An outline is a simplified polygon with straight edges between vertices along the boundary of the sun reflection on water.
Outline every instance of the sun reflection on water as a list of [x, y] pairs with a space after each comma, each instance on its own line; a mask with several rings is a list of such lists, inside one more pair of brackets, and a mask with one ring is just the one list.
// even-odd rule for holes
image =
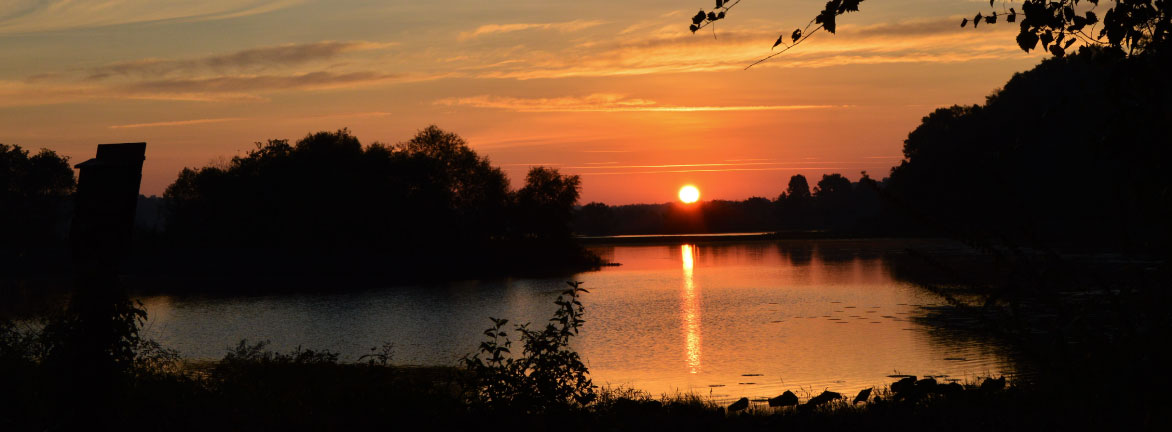
[[683, 265], [683, 292], [682, 311], [686, 346], [687, 360], [690, 373], [699, 373], [701, 368], [701, 312], [697, 290], [693, 277], [694, 261], [694, 250], [692, 245], [686, 244], [680, 246]]

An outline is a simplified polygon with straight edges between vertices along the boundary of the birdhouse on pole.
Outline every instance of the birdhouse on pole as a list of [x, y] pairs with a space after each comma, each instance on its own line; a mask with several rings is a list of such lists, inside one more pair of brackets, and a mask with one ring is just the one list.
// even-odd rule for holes
[[98, 144], [96, 157], [75, 165], [79, 172], [75, 212], [71, 229], [71, 244], [73, 248], [75, 263], [83, 267], [108, 265], [124, 255], [129, 248], [145, 152], [146, 143]]

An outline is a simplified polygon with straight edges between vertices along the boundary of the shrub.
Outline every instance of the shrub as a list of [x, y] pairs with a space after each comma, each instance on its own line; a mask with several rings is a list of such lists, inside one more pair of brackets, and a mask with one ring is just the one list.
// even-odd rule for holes
[[487, 338], [479, 347], [479, 352], [463, 358], [463, 366], [471, 372], [473, 382], [467, 393], [470, 404], [483, 408], [516, 410], [533, 413], [586, 405], [596, 398], [595, 388], [588, 376], [588, 371], [577, 352], [569, 347], [570, 338], [578, 333], [584, 311], [579, 295], [588, 291], [580, 287], [581, 282], [567, 282], [572, 288], [563, 292], [554, 302], [559, 307], [544, 329], [531, 329], [529, 323], [518, 325], [515, 329], [524, 348], [520, 357], [511, 354], [512, 341], [504, 328], [509, 320], [490, 318], [495, 325], [484, 332]]

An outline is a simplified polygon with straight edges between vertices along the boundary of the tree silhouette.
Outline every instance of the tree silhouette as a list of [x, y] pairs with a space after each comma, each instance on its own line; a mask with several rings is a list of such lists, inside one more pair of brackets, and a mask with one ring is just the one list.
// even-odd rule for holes
[[892, 172], [887, 190], [895, 197], [957, 234], [968, 237], [1012, 239], [1016, 244], [1075, 244], [1138, 251], [1157, 251], [1169, 244], [1170, 194], [1172, 187], [1163, 167], [1168, 159], [1169, 113], [1167, 102], [1172, 96], [1166, 73], [1172, 61], [1166, 53], [1127, 57], [1115, 50], [1086, 48], [1074, 55], [1048, 59], [1032, 70], [1018, 74], [982, 105], [944, 107], [930, 114], [904, 141], [904, 160]]
[[813, 225], [813, 202], [809, 185], [806, 177], [800, 174], [796, 174], [790, 178], [786, 190], [777, 199], [779, 227], [785, 229], [810, 229]]
[[409, 141], [392, 146], [377, 143], [364, 147], [347, 129], [311, 134], [291, 145], [285, 140], [270, 140], [245, 155], [233, 158], [227, 165], [184, 170], [165, 193], [170, 209], [168, 232], [187, 241], [204, 244], [291, 247], [364, 247], [382, 249], [444, 238], [486, 239], [505, 234], [505, 215], [511, 199], [504, 174], [470, 149], [461, 138], [431, 125]]
[[452, 222], [459, 221], [460, 236], [484, 238], [503, 235], [508, 202], [510, 198], [507, 178], [501, 170], [490, 165], [489, 160], [476, 154], [461, 137], [432, 125], [419, 132], [411, 140], [396, 145], [393, 150], [406, 158], [405, 165], [409, 172], [406, 184], [414, 200], [426, 207], [438, 207], [451, 214]]
[[62, 241], [68, 222], [68, 199], [75, 189], [75, 177], [67, 159], [46, 148], [33, 155], [18, 145], [0, 144], [0, 247], [12, 247], [21, 248], [46, 245]]
[[[1097, 12], [1101, 0], [1023, 0], [1019, 30], [1016, 40], [1021, 49], [1028, 52], [1041, 43], [1043, 49], [1058, 57], [1064, 56], [1073, 44], [1080, 42], [1087, 46], [1106, 47], [1132, 54], [1148, 51], [1168, 44], [1169, 35], [1172, 30], [1172, 0], [1110, 0], [1101, 22]], [[772, 46], [784, 45], [784, 48], [750, 65], [755, 65], [781, 54], [805, 41], [821, 30], [836, 33], [838, 16], [858, 11], [863, 0], [828, 0], [821, 11], [803, 27], [782, 33]], [[1000, 10], [991, 10], [984, 13], [978, 12], [972, 19], [964, 18], [959, 27], [966, 27], [970, 22], [975, 30], [981, 23], [996, 24], [1000, 19], [1007, 23], [1017, 23], [1019, 12], [1003, 1]], [[726, 13], [741, 1], [716, 0], [713, 11], [702, 10], [692, 17], [689, 28], [693, 33], [726, 17]], [[995, 0], [989, 0], [989, 8], [994, 9]]]
[[571, 233], [570, 223], [573, 217], [574, 206], [578, 201], [580, 190], [580, 178], [576, 175], [563, 176], [554, 168], [532, 167], [526, 176], [526, 185], [517, 192], [517, 210], [523, 235], [546, 239], [568, 239]]

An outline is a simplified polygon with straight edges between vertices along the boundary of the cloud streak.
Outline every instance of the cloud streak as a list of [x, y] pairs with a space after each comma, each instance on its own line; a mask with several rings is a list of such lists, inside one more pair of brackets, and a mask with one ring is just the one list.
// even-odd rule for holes
[[472, 31], [459, 33], [458, 40], [468, 40], [484, 36], [515, 32], [529, 30], [551, 30], [565, 33], [578, 31], [597, 26], [603, 23], [602, 21], [575, 20], [566, 22], [540, 23], [489, 24], [481, 26]]
[[160, 21], [204, 21], [237, 18], [271, 12], [299, 4], [303, 0], [88, 0], [84, 1], [64, 0], [10, 0], [0, 3], [0, 34], [26, 33], [63, 30]]
[[198, 119], [174, 121], [155, 122], [117, 125], [108, 126], [111, 129], [129, 129], [138, 128], [161, 127], [183, 126], [225, 122], [242, 120], [245, 118], [233, 117], [231, 118], [218, 118]]
[[737, 106], [689, 106], [660, 104], [652, 100], [632, 98], [617, 94], [605, 94], [600, 93], [579, 97], [527, 98], [502, 97], [486, 95], [468, 97], [446, 98], [435, 101], [435, 105], [452, 106], [462, 106], [478, 108], [500, 109], [518, 112], [700, 112], [723, 111], [775, 111], [844, 108], [846, 105], [759, 105]]
[[400, 81], [402, 75], [363, 71], [341, 73], [317, 71], [307, 73], [287, 75], [271, 75], [219, 76], [207, 78], [183, 78], [137, 81], [125, 83], [48, 83], [20, 81], [0, 81], [0, 106], [36, 106], [94, 100], [156, 100], [202, 102], [257, 102], [269, 100], [262, 94], [271, 92], [352, 88]]
[[[19, 81], [0, 81], [0, 95], [10, 100], [0, 101], [0, 106], [20, 106], [43, 105], [101, 99], [126, 99], [216, 102], [234, 102], [265, 101], [267, 92], [351, 88], [407, 80], [407, 75], [374, 71], [375, 65], [357, 66], [345, 64], [315, 65], [316, 62], [332, 61], [349, 52], [382, 49], [396, 44], [364, 41], [324, 41], [312, 43], [290, 44], [245, 49], [226, 53], [191, 58], [169, 59], [149, 58], [112, 63], [97, 67], [33, 74]], [[419, 75], [415, 81], [435, 78]]]
[[159, 93], [163, 94], [178, 93], [241, 93], [263, 91], [304, 89], [308, 90], [343, 87], [389, 81], [400, 77], [400, 75], [368, 72], [337, 73], [322, 71], [291, 75], [222, 76], [207, 78], [150, 80], [123, 85], [119, 88], [134, 94], [141, 93]]
[[86, 78], [90, 80], [99, 80], [114, 77], [156, 77], [169, 75], [178, 72], [190, 74], [202, 70], [227, 71], [242, 70], [260, 70], [272, 68], [280, 68], [333, 59], [346, 52], [378, 49], [396, 45], [392, 43], [377, 43], [358, 41], [323, 41], [314, 43], [294, 44], [247, 49], [227, 54], [214, 55], [191, 59], [159, 59], [151, 58], [115, 63], [90, 69]]

